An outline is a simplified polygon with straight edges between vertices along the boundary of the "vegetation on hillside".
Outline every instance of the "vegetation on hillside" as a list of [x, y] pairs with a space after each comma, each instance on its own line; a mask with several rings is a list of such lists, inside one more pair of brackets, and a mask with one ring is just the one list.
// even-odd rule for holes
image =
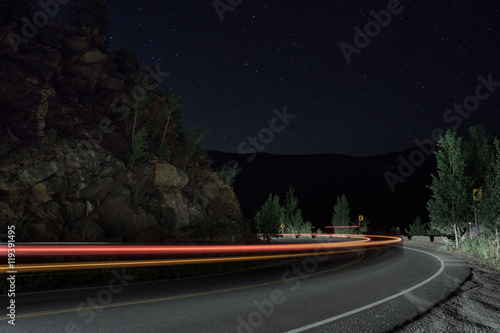
[[[437, 174], [432, 176], [432, 182], [429, 187], [431, 191], [431, 197], [427, 206], [429, 212], [431, 229], [436, 230], [445, 235], [454, 234], [454, 247], [466, 250], [482, 257], [495, 265], [500, 265], [500, 240], [499, 236], [500, 222], [500, 146], [499, 139], [491, 137], [483, 127], [470, 127], [470, 141], [466, 141], [449, 129], [439, 141], [436, 150], [437, 165]], [[476, 233], [476, 218], [478, 227]]]
[[304, 221], [301, 210], [298, 206], [298, 200], [295, 194], [295, 189], [291, 186], [290, 186], [284, 200], [281, 200], [279, 196], [271, 194], [267, 200], [257, 213], [254, 219], [258, 233], [261, 233], [267, 241], [272, 237], [281, 232], [281, 224], [284, 224], [285, 233], [297, 234], [300, 233], [311, 233], [311, 223], [308, 221]]

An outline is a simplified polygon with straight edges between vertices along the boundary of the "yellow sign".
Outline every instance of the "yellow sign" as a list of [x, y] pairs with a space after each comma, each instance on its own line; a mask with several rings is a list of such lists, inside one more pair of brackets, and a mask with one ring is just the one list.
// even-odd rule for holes
[[476, 201], [480, 201], [482, 196], [482, 192], [480, 188], [475, 188], [477, 189], [473, 189], [473, 200]]
[[359, 215], [358, 218], [359, 221], [363, 221], [364, 217], [363, 215]]
[[280, 227], [283, 228], [284, 228], [284, 224], [281, 224]]

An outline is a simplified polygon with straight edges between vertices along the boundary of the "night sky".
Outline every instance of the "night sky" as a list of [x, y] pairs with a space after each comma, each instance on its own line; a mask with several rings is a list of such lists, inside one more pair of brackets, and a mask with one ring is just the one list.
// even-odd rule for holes
[[[500, 86], [475, 106], [476, 110], [469, 113], [448, 113], [448, 121], [442, 119], [448, 109], [464, 103], [464, 98], [474, 95], [479, 82], [478, 75], [500, 82], [500, 1], [402, 1], [396, 6], [389, 22], [376, 35], [376, 30], [371, 30], [370, 42], [351, 55], [348, 63], [340, 45], [354, 48], [355, 26], [365, 32], [365, 24], [376, 19], [369, 12], [387, 10], [392, 1], [247, 0], [223, 13], [224, 21], [220, 20], [212, 0], [183, 1], [165, 0], [131, 1], [107, 0], [111, 15], [109, 50], [124, 48], [136, 52], [143, 66], [159, 64], [161, 71], [170, 73], [161, 87], [167, 87], [183, 101], [183, 128], [208, 123], [210, 133], [203, 146], [208, 149], [230, 152], [247, 149], [248, 136], [264, 135], [258, 145], [262, 151], [277, 154], [310, 154], [337, 153], [356, 156], [373, 155], [397, 151], [414, 146], [414, 141], [429, 138], [433, 129], [454, 127], [462, 134], [472, 125], [482, 124], [495, 133], [500, 133]], [[273, 109], [282, 113], [285, 104], [291, 119], [285, 127], [279, 119], [270, 123], [274, 116]], [[485, 96], [489, 91], [483, 87], [479, 92]], [[269, 127], [279, 131], [273, 134]]]

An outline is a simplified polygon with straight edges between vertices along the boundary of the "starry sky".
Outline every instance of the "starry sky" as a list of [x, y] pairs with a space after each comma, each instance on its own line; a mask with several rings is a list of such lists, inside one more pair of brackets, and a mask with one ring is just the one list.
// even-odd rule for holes
[[[109, 50], [127, 49], [136, 52], [143, 66], [159, 65], [161, 70], [170, 73], [162, 84], [180, 97], [183, 107], [182, 128], [208, 123], [210, 132], [203, 146], [208, 149], [229, 152], [242, 152], [250, 146], [252, 136], [260, 151], [276, 154], [313, 154], [336, 153], [354, 156], [366, 156], [398, 151], [414, 146], [416, 141], [429, 138], [434, 129], [454, 127], [463, 134], [469, 126], [482, 124], [495, 133], [500, 133], [500, 87], [472, 107], [476, 110], [463, 114], [451, 113], [444, 119], [447, 110], [464, 103], [464, 99], [475, 94], [479, 75], [500, 82], [500, 1], [417, 1], [401, 0], [397, 7], [392, 1], [248, 0], [220, 1], [219, 14], [212, 0], [155, 0], [141, 1], [105, 0], [110, 10]], [[380, 13], [380, 25], [370, 12], [378, 13], [394, 5], [390, 21]], [[356, 26], [366, 38], [365, 26], [369, 21], [369, 43], [360, 38], [355, 45]], [[275, 113], [283, 114], [285, 105], [289, 116], [282, 121]], [[483, 87], [480, 91], [484, 96], [488, 91]]]

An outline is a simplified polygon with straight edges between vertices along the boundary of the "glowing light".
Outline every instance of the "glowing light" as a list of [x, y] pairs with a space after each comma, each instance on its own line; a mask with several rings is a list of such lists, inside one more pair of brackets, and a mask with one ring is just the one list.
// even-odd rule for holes
[[[360, 252], [352, 249], [350, 250], [342, 250], [328, 251], [309, 253], [281, 254], [268, 255], [246, 256], [221, 257], [217, 258], [197, 258], [175, 259], [136, 260], [112, 261], [88, 262], [51, 263], [29, 264], [20, 264], [16, 265], [16, 271], [21, 273], [30, 272], [50, 271], [77, 270], [103, 269], [107, 268], [130, 267], [166, 266], [197, 264], [204, 264], [230, 262], [253, 261], [263, 260], [282, 259], [315, 255], [337, 254], [351, 252]], [[0, 274], [6, 273], [10, 269], [6, 266], [0, 266]]]
[[[332, 242], [289, 244], [242, 245], [183, 245], [179, 246], [167, 245], [17, 245], [15, 249], [16, 256], [63, 256], [86, 255], [141, 255], [162, 254], [166, 255], [205, 254], [224, 254], [261, 253], [297, 251], [310, 251], [320, 249], [327, 249], [350, 248], [372, 246], [395, 244], [401, 242], [401, 238], [389, 236], [356, 235], [344, 234], [342, 235], [331, 235], [336, 237], [356, 239], [343, 242]], [[0, 248], [0, 256], [7, 256], [8, 247], [5, 245]], [[330, 235], [319, 234], [295, 234], [299, 236], [309, 236], [330, 237]]]

